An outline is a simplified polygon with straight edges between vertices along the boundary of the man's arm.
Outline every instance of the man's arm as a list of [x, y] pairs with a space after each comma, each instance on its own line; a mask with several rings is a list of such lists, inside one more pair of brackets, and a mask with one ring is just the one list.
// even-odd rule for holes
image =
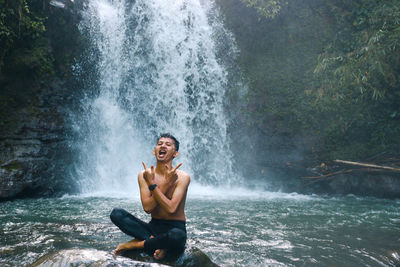
[[168, 199], [162, 191], [162, 189], [157, 186], [153, 191], [153, 197], [155, 200], [167, 213], [172, 214], [176, 212], [179, 206], [186, 194], [190, 181], [190, 177], [187, 173], [183, 173], [178, 181], [177, 180], [177, 185], [171, 198], [172, 199]]
[[[143, 208], [146, 213], [151, 213], [158, 205], [157, 201], [155, 200], [151, 191], [149, 190], [148, 185], [143, 176], [143, 172], [144, 171], [140, 172], [138, 176], [138, 180], [140, 191], [141, 200]], [[164, 196], [170, 187], [164, 186], [157, 186], [161, 191]]]

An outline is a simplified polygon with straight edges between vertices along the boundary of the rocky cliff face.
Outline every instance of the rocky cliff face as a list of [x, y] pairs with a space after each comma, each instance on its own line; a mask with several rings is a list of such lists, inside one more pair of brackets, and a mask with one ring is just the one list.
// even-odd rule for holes
[[[48, 3], [40, 9], [40, 15], [47, 16], [46, 25], [46, 32], [39, 38], [32, 39], [33, 44], [25, 43], [21, 39], [13, 42], [14, 46], [8, 49], [5, 57], [3, 70], [0, 74], [0, 116], [0, 200], [28, 196], [44, 196], [53, 195], [57, 192], [68, 191], [71, 186], [65, 181], [70, 154], [66, 138], [68, 131], [66, 121], [69, 106], [73, 100], [71, 63], [73, 58], [79, 51], [78, 38], [78, 32], [76, 28], [78, 17], [77, 12], [72, 5], [68, 6], [56, 7]], [[47, 67], [42, 69], [44, 59]]]
[[37, 97], [38, 103], [34, 103], [13, 115], [13, 125], [1, 134], [0, 138], [1, 142], [0, 147], [0, 198], [10, 198], [23, 195], [35, 195], [40, 191], [46, 195], [50, 195], [59, 188], [62, 183], [62, 166], [58, 163], [68, 149], [65, 139], [64, 117], [65, 113], [64, 104], [67, 97], [67, 90], [60, 84], [55, 82], [46, 90], [40, 93]]

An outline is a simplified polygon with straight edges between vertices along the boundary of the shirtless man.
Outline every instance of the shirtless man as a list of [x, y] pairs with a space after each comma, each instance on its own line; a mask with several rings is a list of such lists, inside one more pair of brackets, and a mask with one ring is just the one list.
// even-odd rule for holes
[[126, 243], [119, 244], [113, 252], [117, 254], [123, 250], [138, 249], [143, 249], [157, 260], [164, 258], [167, 252], [172, 254], [177, 255], [183, 252], [186, 241], [186, 228], [185, 224], [186, 218], [184, 210], [187, 192], [190, 181], [190, 177], [186, 172], [177, 169], [183, 164], [181, 163], [173, 168], [172, 163], [173, 159], [178, 156], [179, 144], [175, 137], [167, 133], [161, 134], [153, 152], [156, 158], [156, 167], [152, 166], [149, 169], [143, 161], [144, 170], [138, 174], [138, 181], [140, 189], [140, 195], [143, 208], [146, 213], [150, 213], [152, 218], [150, 222], [146, 223], [137, 218], [123, 209], [114, 208], [110, 216], [112, 222], [128, 235], [136, 238]]

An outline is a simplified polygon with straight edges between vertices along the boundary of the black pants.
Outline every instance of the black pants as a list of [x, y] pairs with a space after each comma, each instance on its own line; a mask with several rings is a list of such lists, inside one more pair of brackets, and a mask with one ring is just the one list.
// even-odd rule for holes
[[[169, 254], [173, 254], [178, 255], [184, 251], [187, 236], [185, 222], [176, 220], [169, 220], [153, 219], [148, 223], [142, 221], [123, 209], [118, 208], [114, 208], [110, 215], [111, 221], [124, 233], [140, 240], [146, 240], [144, 244], [145, 250], [148, 254], [152, 255], [156, 249], [167, 249]], [[151, 234], [155, 238], [150, 238]]]

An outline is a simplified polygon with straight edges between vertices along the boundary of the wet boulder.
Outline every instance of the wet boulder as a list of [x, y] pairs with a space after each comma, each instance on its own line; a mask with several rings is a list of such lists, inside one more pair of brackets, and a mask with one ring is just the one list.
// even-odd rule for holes
[[[195, 247], [191, 246], [187, 246], [183, 254], [178, 257], [176, 256], [168, 256], [168, 252], [166, 258], [158, 262], [169, 266], [182, 267], [199, 267], [197, 266], [206, 267], [215, 267], [219, 266], [212, 262], [210, 258], [203, 252], [199, 249]], [[129, 251], [126, 251], [121, 254], [121, 256], [129, 258], [133, 260], [144, 262], [154, 262], [154, 259], [150, 256], [142, 251], [138, 250], [133, 250]]]
[[38, 259], [37, 261], [30, 265], [30, 267], [61, 267], [65, 266], [96, 267], [126, 266], [155, 267], [171, 266], [182, 267], [219, 267], [214, 263], [213, 263], [207, 255], [199, 249], [195, 247], [187, 247], [184, 253], [178, 257], [166, 257], [164, 260], [156, 262], [152, 257], [140, 250], [125, 251], [120, 255], [116, 256], [110, 252], [102, 251], [94, 249], [72, 249], [60, 250], [46, 255]]
[[116, 256], [109, 252], [102, 251], [93, 249], [69, 249], [67, 250], [62, 250], [51, 253], [44, 256], [40, 258], [34, 263], [29, 267], [61, 267], [65, 266], [96, 267], [109, 267], [113, 266], [124, 267], [124, 266], [128, 267], [162, 267], [167, 265], [157, 263], [143, 262], [134, 260], [124, 257]]
[[394, 266], [400, 266], [400, 250], [396, 250], [398, 251], [391, 251], [388, 253], [389, 259], [393, 265]]
[[200, 266], [209, 267], [218, 267], [218, 265], [212, 262], [210, 258], [203, 252], [199, 249], [195, 247], [188, 247], [185, 251], [185, 253], [176, 261], [175, 266], [190, 267]]

